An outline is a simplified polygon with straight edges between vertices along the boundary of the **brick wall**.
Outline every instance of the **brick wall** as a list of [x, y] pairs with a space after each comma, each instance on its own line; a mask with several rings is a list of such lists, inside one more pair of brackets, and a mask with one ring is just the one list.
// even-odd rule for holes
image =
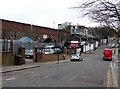
[[[38, 61], [42, 61], [43, 62], [56, 60], [57, 62], [58, 58], [58, 55], [56, 54], [46, 54], [48, 55], [42, 54], [43, 55], [39, 54], [38, 55], [37, 57]], [[63, 55], [65, 54], [59, 54], [59, 59], [62, 60], [63, 60]]]

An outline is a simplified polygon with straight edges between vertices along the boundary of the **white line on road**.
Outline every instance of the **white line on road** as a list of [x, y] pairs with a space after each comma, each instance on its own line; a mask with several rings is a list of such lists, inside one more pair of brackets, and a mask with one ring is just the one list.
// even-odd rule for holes
[[48, 78], [48, 76], [44, 76], [43, 78]]
[[110, 62], [110, 67], [112, 67], [112, 62]]
[[7, 79], [4, 80], [8, 80], [8, 81], [16, 79], [15, 76]]
[[112, 62], [110, 62], [110, 67], [116, 67], [116, 64]]
[[25, 75], [28, 74], [33, 74], [35, 72], [28, 72], [24, 73]]
[[74, 77], [70, 79], [71, 81], [75, 79], [77, 77]]
[[107, 89], [111, 89], [110, 88], [111, 77], [109, 76], [111, 76], [110, 73], [110, 69], [108, 69], [107, 76]]
[[114, 67], [116, 67], [115, 63], [114, 62]]

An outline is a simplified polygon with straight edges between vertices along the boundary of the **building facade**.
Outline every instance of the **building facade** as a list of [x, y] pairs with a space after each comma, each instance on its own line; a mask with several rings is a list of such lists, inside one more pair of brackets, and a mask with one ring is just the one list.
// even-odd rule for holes
[[8, 47], [12, 45], [14, 45], [10, 43], [14, 41], [14, 40], [18, 40], [22, 38], [23, 37], [28, 37], [33, 40], [33, 43], [37, 42], [38, 43], [51, 43], [60, 42], [62, 43], [66, 41], [68, 37], [69, 39], [70, 37], [70, 33], [68, 32], [63, 31], [59, 29], [50, 28], [46, 27], [42, 27], [42, 26], [35, 25], [24, 23], [12, 21], [2, 19], [0, 20], [1, 24], [1, 28], [0, 30], [1, 34], [1, 38], [0, 40], [3, 41], [3, 46], [2, 44], [3, 49], [13, 49]]

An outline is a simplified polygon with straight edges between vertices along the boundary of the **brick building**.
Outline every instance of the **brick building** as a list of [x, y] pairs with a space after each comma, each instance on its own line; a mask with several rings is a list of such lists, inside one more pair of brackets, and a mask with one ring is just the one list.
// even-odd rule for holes
[[12, 21], [6, 20], [1, 19], [2, 29], [2, 39], [9, 39], [13, 40], [20, 39], [22, 37], [27, 36], [31, 38], [31, 39], [35, 41], [36, 40], [40, 41], [38, 42], [43, 42], [47, 39], [50, 38], [55, 41], [59, 41], [61, 42], [68, 39], [65, 39], [70, 37], [70, 33], [63, 31], [59, 29], [56, 29], [45, 27], [34, 25], [24, 23]]
[[[6, 20], [2, 19], [0, 19], [0, 35], [1, 33], [0, 42], [0, 51], [2, 54], [2, 64], [5, 65], [13, 65], [15, 62], [15, 52], [16, 54], [19, 48], [20, 47], [26, 47], [24, 46], [23, 46], [18, 43], [17, 42], [17, 46], [14, 42], [18, 40], [19, 40], [24, 37], [28, 37], [32, 39], [33, 43], [32, 44], [30, 43], [27, 44], [27, 46], [31, 46], [33, 44], [33, 48], [35, 45], [34, 46], [35, 42], [36, 44], [47, 43], [54, 43], [58, 42], [59, 43], [63, 43], [67, 41], [70, 37], [70, 33], [68, 32], [66, 32], [60, 29], [57, 29], [45, 27], [35, 25], [24, 23], [13, 21]], [[48, 55], [43, 55], [46, 56], [41, 58], [41, 54], [39, 55], [36, 56], [40, 56], [38, 60], [41, 61], [49, 60], [51, 59], [47, 59], [45, 58], [50, 58], [54, 56], [52, 54], [51, 57]], [[22, 54], [21, 54], [24, 60], [24, 55], [25, 55], [23, 51]], [[56, 56], [53, 58], [55, 59], [58, 57]], [[45, 57], [48, 56], [50, 57]], [[1, 60], [0, 63], [1, 65]], [[17, 51], [16, 50], [17, 48]]]
[[33, 47], [32, 45], [37, 45], [35, 44], [33, 43], [38, 43], [36, 44], [38, 45], [42, 43], [57, 43], [55, 42], [63, 44], [69, 39], [70, 39], [70, 33], [68, 32], [66, 32], [60, 29], [57, 29], [45, 27], [35, 25], [24, 23], [12, 21], [1, 19], [0, 22], [1, 27], [0, 32], [1, 32], [0, 47], [0, 51], [12, 51], [16, 50], [17, 52], [18, 47], [20, 47], [24, 44], [22, 43], [18, 43], [18, 45], [14, 45], [13, 42], [13, 41], [18, 40], [19, 40], [24, 37], [29, 37], [34, 42], [31, 44], [28, 43], [28, 47], [29, 46], [31, 45]]

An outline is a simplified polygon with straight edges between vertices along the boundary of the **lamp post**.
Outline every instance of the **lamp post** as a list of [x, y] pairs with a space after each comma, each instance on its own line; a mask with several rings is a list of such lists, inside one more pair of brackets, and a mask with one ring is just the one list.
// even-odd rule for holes
[[87, 43], [86, 34], [86, 28], [85, 30], [85, 40], [86, 38], [85, 43], [85, 57], [86, 55], [86, 41]]
[[55, 23], [56, 22], [53, 22], [53, 28], [56, 28], [54, 27]]
[[[58, 24], [57, 35], [57, 44], [59, 41], [59, 29], [63, 29], [61, 28], [61, 24]], [[57, 54], [58, 60], [58, 64], [59, 62], [59, 51]]]
[[14, 47], [16, 45], [14, 45], [16, 38], [16, 32], [12, 32], [14, 33], [13, 43], [13, 54], [14, 52], [16, 56], [16, 47]]

